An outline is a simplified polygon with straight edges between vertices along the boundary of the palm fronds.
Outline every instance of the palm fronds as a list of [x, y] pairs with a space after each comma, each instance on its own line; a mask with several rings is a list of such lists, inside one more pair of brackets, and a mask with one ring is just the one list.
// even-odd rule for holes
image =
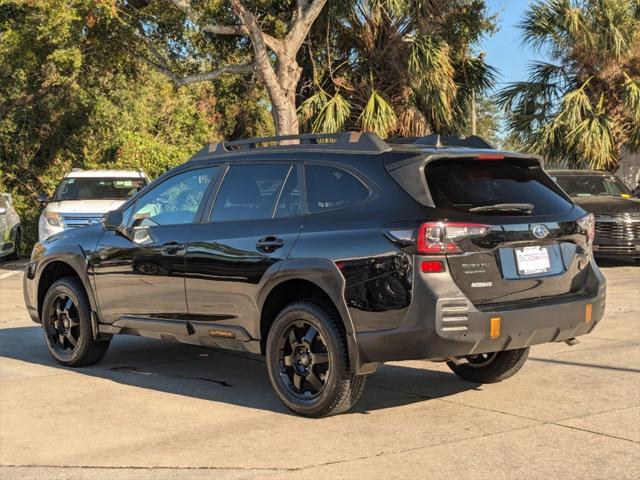
[[544, 63], [540, 62], [531, 64], [528, 81], [510, 84], [497, 94], [497, 100], [508, 114], [507, 125], [511, 137], [527, 147], [546, 156], [553, 163], [589, 166], [593, 168], [614, 168], [624, 146], [636, 152], [640, 149], [640, 48], [640, 20], [637, 0], [598, 0], [588, 1], [566, 0], [538, 0], [530, 8], [521, 24], [524, 42], [536, 50], [546, 52], [553, 61]]
[[300, 104], [298, 111], [300, 122], [313, 132], [323, 132], [332, 133], [344, 130], [351, 112], [351, 106], [338, 91], [331, 98], [322, 90], [320, 90]]
[[[363, 128], [386, 135], [417, 135], [432, 131], [447, 133], [465, 132], [473, 98], [482, 96], [495, 82], [495, 73], [470, 47], [490, 27], [482, 1], [456, 0], [437, 2], [430, 0], [357, 0], [353, 2], [330, 2], [331, 16], [327, 18], [322, 35], [318, 35], [314, 51], [318, 53], [319, 45], [326, 45], [326, 52], [320, 51], [319, 58], [313, 60], [308, 85], [301, 95], [305, 98], [299, 108], [299, 116], [304, 129], [329, 131], [335, 128]], [[459, 29], [462, 23], [469, 27], [462, 36]]]
[[390, 132], [394, 131], [398, 123], [398, 119], [392, 106], [382, 97], [380, 93], [373, 89], [366, 104], [366, 105], [358, 119], [358, 121], [364, 131], [368, 131], [373, 132], [384, 138], [388, 136]]

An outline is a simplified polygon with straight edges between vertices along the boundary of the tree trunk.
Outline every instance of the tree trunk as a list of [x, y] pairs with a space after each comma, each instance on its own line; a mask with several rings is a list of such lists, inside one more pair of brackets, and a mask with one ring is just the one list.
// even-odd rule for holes
[[299, 134], [299, 125], [296, 106], [296, 90], [302, 71], [295, 58], [295, 53], [292, 55], [285, 50], [278, 53], [278, 59], [275, 70], [277, 82], [276, 84], [265, 82], [272, 102], [272, 114], [276, 131], [276, 135], [295, 135]]
[[[262, 30], [254, 14], [245, 7], [242, 0], [230, 0], [231, 5], [239, 20], [241, 25], [225, 25], [209, 24], [201, 25], [201, 31], [223, 35], [244, 35], [250, 38], [255, 55], [253, 62], [254, 69], [259, 74], [271, 101], [271, 112], [277, 135], [299, 135], [299, 125], [296, 106], [296, 90], [303, 69], [297, 63], [296, 56], [313, 23], [326, 3], [326, 0], [296, 0], [292, 19], [286, 36], [281, 39], [273, 37]], [[149, 62], [171, 79], [177, 86], [215, 78], [221, 74], [231, 72], [244, 72], [249, 65], [233, 65], [219, 68], [211, 72], [196, 74], [181, 78], [173, 74], [160, 54], [149, 44], [155, 59]], [[186, 13], [196, 25], [202, 17], [200, 13], [192, 9], [191, 0], [171, 0], [174, 5]], [[276, 63], [271, 64], [275, 53]]]
[[[297, 54], [312, 24], [325, 4], [327, 0], [297, 0], [296, 7], [288, 32], [284, 39], [276, 39], [266, 34], [261, 29], [254, 15], [246, 9], [241, 0], [231, 0], [232, 6], [251, 40], [255, 55], [254, 64], [261, 77], [272, 103], [272, 114], [277, 135], [295, 135], [299, 133], [299, 125], [295, 103], [296, 88], [300, 78], [302, 70], [296, 59]], [[276, 55], [276, 65], [272, 65], [267, 47]]]

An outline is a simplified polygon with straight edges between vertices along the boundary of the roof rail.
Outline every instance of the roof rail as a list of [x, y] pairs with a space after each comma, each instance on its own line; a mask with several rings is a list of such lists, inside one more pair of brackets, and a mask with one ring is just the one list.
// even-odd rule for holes
[[387, 139], [388, 143], [410, 144], [435, 147], [435, 148], [450, 147], [479, 148], [477, 149], [495, 149], [492, 145], [478, 135], [472, 135], [467, 137], [463, 136], [449, 135], [432, 134], [421, 137], [417, 137], [397, 138]]
[[224, 141], [207, 145], [194, 156], [192, 160], [215, 157], [233, 153], [244, 152], [262, 147], [274, 147], [278, 146], [285, 147], [320, 149], [348, 150], [371, 153], [378, 153], [388, 151], [391, 147], [374, 133], [364, 132], [342, 132], [338, 133], [329, 133], [307, 134], [266, 137], [229, 141]]
[[75, 167], [71, 169], [71, 172], [77, 172], [84, 171], [84, 169], [83, 168]]

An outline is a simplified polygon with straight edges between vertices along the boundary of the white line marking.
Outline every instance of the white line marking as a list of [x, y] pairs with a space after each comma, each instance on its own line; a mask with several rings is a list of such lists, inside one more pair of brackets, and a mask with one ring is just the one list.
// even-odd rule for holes
[[0, 275], [0, 280], [10, 277], [16, 274], [22, 273], [22, 271], [11, 271], [1, 274]]

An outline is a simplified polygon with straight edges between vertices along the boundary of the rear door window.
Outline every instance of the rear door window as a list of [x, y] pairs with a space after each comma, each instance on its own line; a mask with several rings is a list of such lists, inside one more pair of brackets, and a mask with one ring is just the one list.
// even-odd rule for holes
[[362, 201], [370, 195], [370, 190], [357, 178], [352, 174], [346, 171], [332, 166], [312, 165], [305, 166], [307, 190], [307, 198], [309, 210], [311, 213], [332, 209], [345, 207]]
[[565, 198], [552, 180], [538, 167], [531, 166], [528, 162], [515, 160], [481, 161], [470, 159], [446, 159], [439, 161], [434, 161], [426, 166], [425, 173], [430, 193], [436, 207], [466, 211], [472, 208], [500, 204], [533, 204], [532, 215], [545, 215], [566, 212], [572, 208], [572, 204]]
[[299, 215], [302, 213], [302, 201], [298, 179], [298, 167], [293, 167], [289, 173], [285, 184], [280, 194], [277, 206], [275, 212], [275, 217], [283, 217]]
[[231, 166], [225, 176], [216, 199], [210, 220], [214, 222], [224, 221], [253, 220], [272, 218], [275, 202], [291, 168], [289, 164], [268, 164], [266, 165], [241, 165]]

